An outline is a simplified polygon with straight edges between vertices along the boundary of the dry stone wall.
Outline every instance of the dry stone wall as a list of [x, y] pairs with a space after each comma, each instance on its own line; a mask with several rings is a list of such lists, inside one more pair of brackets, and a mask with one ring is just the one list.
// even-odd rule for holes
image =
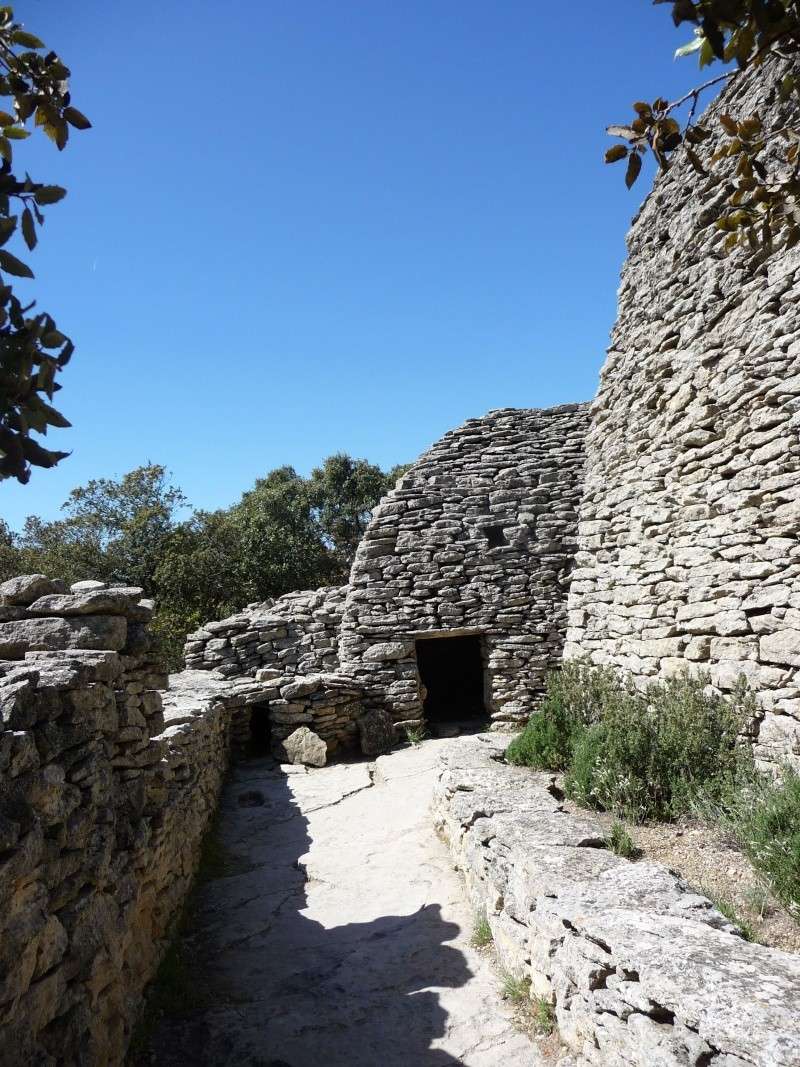
[[260, 696], [269, 717], [271, 738], [277, 756], [287, 756], [283, 743], [297, 728], [309, 727], [326, 743], [328, 754], [356, 745], [361, 704], [361, 688], [354, 680], [339, 673], [338, 638], [347, 587], [331, 587], [289, 593], [274, 601], [250, 605], [246, 610], [223, 620], [207, 623], [188, 637], [184, 654], [188, 671], [212, 671], [226, 678], [253, 678], [264, 684]]
[[340, 641], [341, 669], [365, 687], [367, 707], [387, 709], [396, 723], [417, 723], [423, 718], [423, 704], [414, 639], [434, 635], [482, 634], [489, 710], [497, 725], [526, 718], [541, 693], [545, 671], [560, 661], [565, 634], [567, 585], [573, 561], [583, 465], [583, 442], [588, 422], [586, 405], [566, 405], [547, 410], [507, 409], [494, 411], [445, 435], [405, 475], [379, 505], [359, 547], [347, 591]]
[[151, 609], [138, 589], [105, 589], [98, 583], [79, 583], [74, 593], [42, 576], [28, 576], [0, 585], [0, 852], [0, 1060], [4, 1065], [121, 1064], [145, 985], [155, 972], [171, 927], [195, 874], [201, 838], [213, 813], [227, 760], [233, 721], [247, 715], [246, 701], [257, 698], [260, 685], [228, 682], [206, 672], [182, 675], [175, 691], [164, 692], [168, 678], [150, 648], [146, 625]]
[[[759, 267], [741, 253], [723, 256], [719, 247], [725, 235], [713, 228], [698, 232], [698, 222], [714, 219], [721, 194], [680, 161], [656, 182], [628, 237], [629, 253], [619, 294], [619, 311], [587, 438], [587, 468], [575, 569], [570, 593], [567, 656], [587, 654], [597, 663], [610, 663], [640, 679], [693, 667], [709, 670], [716, 686], [729, 691], [743, 674], [757, 692], [764, 711], [755, 746], [761, 759], [772, 760], [800, 755], [800, 249], [774, 255]], [[722, 109], [741, 116], [756, 112], [776, 123], [796, 114], [797, 104], [780, 104], [776, 86], [784, 70], [781, 63], [758, 74], [759, 82], [740, 81], [713, 106], [707, 120], [714, 126]]]
[[475, 912], [486, 914], [502, 969], [518, 979], [529, 979], [533, 995], [552, 1004], [559, 1036], [573, 1054], [575, 1067], [795, 1067], [800, 1061], [800, 956], [746, 942], [709, 901], [660, 864], [628, 861], [607, 850], [602, 829], [592, 818], [567, 814], [550, 777], [499, 762], [503, 747], [487, 735], [459, 740], [444, 751], [434, 797], [434, 818], [465, 878]]
[[222, 620], [209, 622], [188, 636], [184, 651], [186, 668], [192, 670], [214, 670], [226, 677], [248, 676], [261, 668], [274, 668], [280, 675], [292, 676], [336, 671], [339, 666], [337, 645], [346, 587], [330, 587], [314, 590], [291, 592], [275, 600], [249, 605], [244, 611]]

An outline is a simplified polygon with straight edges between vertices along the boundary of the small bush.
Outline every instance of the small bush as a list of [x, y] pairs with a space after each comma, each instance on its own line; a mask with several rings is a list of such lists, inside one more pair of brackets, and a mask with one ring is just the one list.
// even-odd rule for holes
[[612, 826], [609, 836], [606, 840], [609, 849], [623, 858], [634, 859], [639, 855], [639, 851], [635, 845], [633, 840], [630, 834], [621, 822], [615, 822]]
[[509, 763], [562, 772], [569, 766], [576, 744], [588, 725], [598, 721], [607, 705], [614, 703], [625, 689], [616, 674], [610, 668], [593, 668], [581, 660], [565, 662], [561, 670], [548, 675], [546, 681], [546, 693], [541, 709], [532, 716], [524, 731], [511, 742], [506, 751], [506, 758]]
[[800, 919], [800, 773], [787, 765], [778, 778], [754, 773], [743, 783], [729, 778], [726, 792], [720, 797], [705, 798], [704, 809], [735, 837], [755, 868], [764, 874], [775, 896], [796, 919]]
[[483, 913], [478, 913], [475, 918], [475, 922], [471, 939], [471, 944], [475, 947], [480, 948], [485, 947], [493, 941], [493, 937], [491, 927], [485, 914]]
[[417, 745], [428, 738], [428, 733], [424, 724], [417, 726], [409, 726], [405, 727], [405, 731], [408, 742], [413, 745]]
[[752, 761], [748, 749], [737, 742], [745, 720], [754, 714], [754, 700], [743, 686], [730, 701], [708, 689], [707, 679], [683, 676], [654, 682], [640, 691], [609, 668], [596, 668], [575, 661], [566, 663], [561, 673], [548, 675], [546, 696], [540, 712], [533, 716], [525, 730], [507, 747], [508, 762], [566, 773], [565, 789], [580, 805], [614, 811], [632, 821], [674, 818], [688, 810], [699, 789], [714, 791], [715, 783], [742, 776]]

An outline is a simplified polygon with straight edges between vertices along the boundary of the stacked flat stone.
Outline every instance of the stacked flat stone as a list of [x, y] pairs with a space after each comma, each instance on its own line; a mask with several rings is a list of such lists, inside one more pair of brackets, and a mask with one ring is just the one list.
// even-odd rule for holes
[[604, 829], [591, 817], [568, 814], [553, 787], [553, 776], [503, 764], [502, 746], [486, 736], [461, 739], [443, 751], [433, 806], [435, 823], [465, 878], [474, 911], [487, 917], [501, 970], [530, 984], [531, 995], [552, 1005], [559, 1037], [572, 1054], [568, 1061], [576, 1067], [699, 1067], [712, 1064], [728, 1067], [795, 1067], [800, 1061], [800, 956], [746, 941], [710, 901], [657, 862], [630, 862], [607, 850]]
[[[619, 297], [619, 310], [587, 441], [587, 479], [581, 511], [577, 565], [570, 591], [567, 656], [589, 654], [596, 663], [610, 663], [641, 680], [690, 668], [708, 670], [715, 685], [729, 691], [743, 674], [757, 693], [764, 713], [756, 739], [756, 754], [768, 761], [800, 756], [800, 299], [800, 248], [773, 254], [760, 266], [746, 253], [721, 254], [724, 234], [713, 227], [697, 232], [699, 221], [712, 221], [719, 210], [720, 190], [694, 173], [684, 158], [659, 178], [632, 228]], [[724, 110], [741, 117], [758, 112], [768, 125], [797, 124], [797, 101], [779, 102], [778, 85], [788, 65], [782, 61], [758, 69], [757, 76], [738, 79], [707, 113], [706, 126], [719, 129], [718, 116]]]
[[105, 588], [99, 583], [80, 583], [67, 593], [63, 585], [35, 574], [0, 584], [0, 789], [0, 1060], [4, 1065], [121, 1064], [145, 985], [154, 973], [196, 869], [201, 837], [212, 815], [228, 757], [231, 722], [262, 689], [257, 682], [226, 682], [206, 672], [180, 676], [187, 685], [162, 696], [167, 676], [151, 649], [146, 627], [151, 608], [136, 588]]
[[338, 634], [346, 587], [330, 587], [289, 593], [275, 600], [251, 605], [242, 612], [217, 622], [210, 622], [188, 636], [184, 651], [186, 667], [192, 670], [215, 670], [227, 677], [251, 675], [259, 668], [272, 667], [287, 675], [335, 672], [339, 665], [337, 650]]
[[415, 638], [436, 635], [483, 634], [490, 717], [497, 726], [527, 719], [542, 693], [545, 672], [560, 662], [565, 635], [567, 586], [574, 556], [583, 467], [583, 443], [588, 423], [588, 405], [572, 404], [549, 409], [501, 409], [472, 420], [441, 438], [407, 473], [376, 509], [355, 557], [340, 631], [340, 669], [364, 686], [366, 707], [387, 709], [398, 725], [418, 725], [423, 718], [423, 697], [416, 661]]
[[[351, 678], [331, 673], [316, 674], [272, 679], [272, 688], [264, 694], [269, 703], [269, 713], [273, 751], [279, 759], [287, 756], [282, 742], [300, 726], [306, 726], [326, 742], [329, 756], [341, 748], [352, 748], [356, 743], [358, 731], [357, 720], [361, 713], [362, 690]], [[263, 682], [269, 669], [257, 672], [256, 677]]]

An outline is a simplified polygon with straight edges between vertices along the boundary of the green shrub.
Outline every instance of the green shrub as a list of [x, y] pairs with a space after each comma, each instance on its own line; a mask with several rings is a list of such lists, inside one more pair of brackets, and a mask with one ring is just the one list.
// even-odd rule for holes
[[531, 982], [530, 977], [518, 978], [510, 974], [506, 974], [503, 979], [503, 997], [516, 1005], [520, 1005], [530, 999]]
[[562, 772], [569, 766], [576, 744], [588, 725], [600, 719], [606, 706], [613, 704], [625, 690], [625, 686], [611, 668], [593, 667], [580, 660], [565, 662], [561, 670], [548, 674], [546, 681], [546, 693], [541, 709], [532, 716], [524, 731], [511, 742], [506, 751], [506, 758], [509, 763]]
[[581, 805], [616, 812], [632, 821], [675, 818], [689, 809], [699, 789], [721, 792], [724, 781], [746, 775], [751, 756], [737, 741], [745, 720], [754, 714], [754, 700], [744, 686], [729, 701], [709, 689], [707, 679], [682, 676], [653, 682], [640, 691], [610, 668], [573, 661], [547, 678], [547, 691], [540, 711], [532, 717], [525, 730], [511, 742], [506, 752], [507, 762], [566, 773], [565, 790]]
[[800, 919], [800, 773], [787, 765], [779, 777], [753, 773], [745, 782], [729, 779], [726, 792], [720, 797], [704, 798], [704, 808], [734, 836], [757, 870], [763, 872], [774, 894], [794, 917]]
[[532, 1003], [532, 1012], [534, 1028], [537, 1033], [544, 1035], [548, 1035], [552, 1033], [555, 1027], [555, 1011], [553, 1006], [549, 1000], [540, 996], [534, 996]]
[[752, 713], [752, 699], [742, 691], [732, 702], [707, 691], [705, 680], [682, 676], [652, 683], [641, 692], [623, 691], [616, 703], [605, 706], [602, 721], [587, 728], [579, 738], [564, 782], [567, 794], [584, 806], [614, 811], [635, 822], [651, 819], [669, 820], [689, 811], [697, 791], [720, 792], [724, 781], [745, 774], [750, 761], [749, 750], [737, 743], [745, 716]]

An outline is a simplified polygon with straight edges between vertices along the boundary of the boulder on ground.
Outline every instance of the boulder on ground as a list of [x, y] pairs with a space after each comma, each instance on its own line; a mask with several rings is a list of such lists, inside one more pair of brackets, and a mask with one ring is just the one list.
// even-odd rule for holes
[[316, 767], [321, 767], [325, 765], [327, 757], [327, 746], [326, 742], [306, 726], [301, 726], [286, 738], [282, 743], [287, 758], [290, 763]]
[[361, 716], [357, 721], [361, 750], [365, 756], [378, 756], [389, 752], [395, 744], [395, 731], [393, 721], [389, 713], [384, 710], [374, 709]]

